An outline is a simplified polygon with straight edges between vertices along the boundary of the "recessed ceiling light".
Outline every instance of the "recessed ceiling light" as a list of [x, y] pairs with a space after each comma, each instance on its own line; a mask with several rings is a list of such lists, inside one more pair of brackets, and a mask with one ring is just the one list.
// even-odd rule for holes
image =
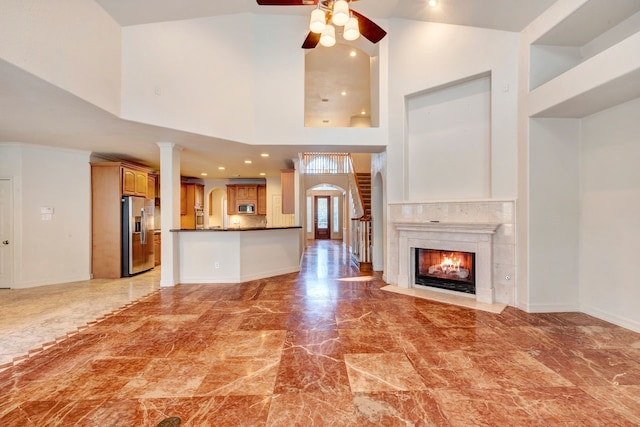
[[355, 57], [357, 55], [356, 51], [352, 50], [350, 53], [351, 58], [352, 57]]
[[225, 170], [225, 167], [224, 166], [220, 166], [219, 165], [218, 170]]
[[438, 0], [428, 0], [428, 5], [433, 8], [434, 6], [435, 8], [438, 4]]
[[361, 115], [366, 115], [366, 111], [362, 110], [364, 111], [361, 111]]
[[261, 157], [269, 157], [269, 154], [267, 153], [263, 153], [262, 152]]
[[245, 160], [244, 163], [246, 164], [250, 164], [253, 162], [250, 160]]
[[346, 96], [347, 94], [347, 92], [343, 90], [341, 93], [342, 96]]
[[262, 176], [266, 176], [266, 173], [262, 172], [258, 175]]
[[207, 173], [206, 172], [202, 172], [201, 175], [202, 176], [207, 176]]

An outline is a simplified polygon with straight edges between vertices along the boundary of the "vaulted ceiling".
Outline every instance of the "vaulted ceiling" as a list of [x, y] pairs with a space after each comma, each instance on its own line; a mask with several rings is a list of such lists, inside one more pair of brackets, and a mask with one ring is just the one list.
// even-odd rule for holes
[[[158, 150], [149, 148], [149, 141], [173, 141], [188, 149], [183, 152], [181, 167], [184, 175], [198, 176], [203, 165], [224, 159], [227, 164], [236, 164], [240, 166], [227, 169], [222, 177], [257, 177], [260, 171], [275, 176], [302, 149], [309, 151], [322, 151], [323, 147], [303, 146], [255, 146], [124, 120], [35, 77], [0, 59], [0, 141], [23, 142], [88, 150], [105, 155], [140, 161], [158, 167]], [[519, 31], [556, 0], [441, 0], [438, 8], [429, 8], [424, 0], [360, 0], [352, 7], [373, 20], [397, 18], [465, 25], [511, 31]], [[307, 15], [310, 11], [310, 6], [258, 6], [254, 0], [94, 0], [122, 26], [240, 13], [262, 14]], [[243, 162], [247, 157], [260, 159], [248, 168]], [[260, 158], [260, 152], [269, 152], [269, 159]], [[332, 147], [335, 152], [342, 147]]]

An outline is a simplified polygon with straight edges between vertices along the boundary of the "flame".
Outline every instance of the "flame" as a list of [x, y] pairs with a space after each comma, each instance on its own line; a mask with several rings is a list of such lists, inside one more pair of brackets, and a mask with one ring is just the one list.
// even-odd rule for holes
[[440, 264], [441, 270], [445, 273], [456, 272], [460, 271], [461, 260], [459, 258], [455, 257], [453, 253], [449, 255], [451, 256], [444, 255], [444, 260]]

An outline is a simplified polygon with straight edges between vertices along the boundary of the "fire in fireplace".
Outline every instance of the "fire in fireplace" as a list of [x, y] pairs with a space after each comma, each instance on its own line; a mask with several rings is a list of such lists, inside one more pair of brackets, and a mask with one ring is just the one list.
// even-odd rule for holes
[[457, 252], [419, 248], [415, 248], [415, 283], [418, 285], [428, 286], [471, 294], [475, 294], [475, 254], [468, 252]]

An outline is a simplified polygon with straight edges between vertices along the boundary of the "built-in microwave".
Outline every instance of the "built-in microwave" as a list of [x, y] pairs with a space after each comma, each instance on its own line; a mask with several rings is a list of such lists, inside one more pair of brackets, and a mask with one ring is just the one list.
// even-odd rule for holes
[[238, 204], [237, 211], [238, 213], [243, 214], [254, 214], [255, 212], [255, 205], [253, 204]]

